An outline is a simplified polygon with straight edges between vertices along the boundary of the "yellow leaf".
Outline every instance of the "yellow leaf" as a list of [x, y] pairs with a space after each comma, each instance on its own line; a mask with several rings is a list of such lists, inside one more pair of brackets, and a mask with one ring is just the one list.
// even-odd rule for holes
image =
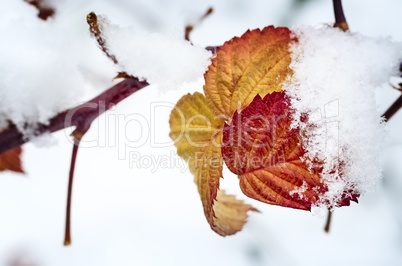
[[235, 110], [240, 111], [248, 105], [258, 93], [262, 98], [268, 93], [282, 90], [282, 83], [290, 72], [289, 65], [291, 61], [289, 50], [289, 45], [292, 40], [290, 36], [290, 30], [286, 28], [277, 28], [270, 26], [261, 30], [257, 29], [252, 31], [248, 31], [239, 38], [236, 37], [225, 43], [222, 47], [217, 50], [216, 55], [204, 76], [205, 80], [204, 91], [209, 105], [216, 114], [224, 114], [228, 121], [232, 116]]
[[188, 94], [184, 96], [180, 99], [171, 113], [170, 118], [170, 136], [177, 148], [177, 154], [187, 161], [192, 160], [189, 164], [191, 172], [194, 173], [195, 168], [195, 164], [194, 160], [196, 155], [201, 155], [204, 151], [204, 149], [209, 147], [212, 143], [220, 149], [221, 140], [215, 135], [219, 135], [223, 126], [223, 121], [217, 117], [214, 114], [205, 101], [205, 96], [197, 92], [192, 95]]
[[206, 102], [205, 96], [199, 93], [195, 93], [192, 95], [188, 94], [181, 98], [172, 112], [170, 118], [170, 136], [174, 142], [179, 156], [186, 160], [192, 173], [200, 195], [206, 218], [213, 230], [223, 236], [233, 234], [241, 229], [247, 218], [247, 211], [254, 210], [252, 207], [238, 200], [233, 196], [227, 196], [223, 192], [219, 192], [219, 181], [222, 176], [222, 168], [223, 162], [221, 152], [222, 135], [223, 121], [215, 115], [209, 107]]

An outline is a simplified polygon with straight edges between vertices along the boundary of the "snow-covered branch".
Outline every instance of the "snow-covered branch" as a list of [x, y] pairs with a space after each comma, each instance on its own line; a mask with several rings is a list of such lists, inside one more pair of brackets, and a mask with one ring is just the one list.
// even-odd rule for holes
[[[136, 78], [129, 79], [126, 79], [105, 91], [91, 100], [78, 106], [66, 110], [51, 118], [48, 125], [40, 124], [37, 126], [32, 138], [47, 133], [52, 133], [68, 127], [75, 126], [78, 131], [86, 131], [97, 117], [132, 94], [149, 84], [145, 81], [140, 81]], [[31, 140], [31, 138], [23, 135], [17, 128], [17, 127], [13, 125], [0, 133], [0, 154], [6, 151], [19, 146]]]

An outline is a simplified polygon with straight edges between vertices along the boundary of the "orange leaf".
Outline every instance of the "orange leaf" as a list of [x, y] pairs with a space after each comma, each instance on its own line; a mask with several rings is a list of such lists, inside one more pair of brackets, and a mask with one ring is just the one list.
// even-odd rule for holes
[[22, 173], [24, 172], [21, 165], [21, 161], [20, 157], [22, 152], [22, 148], [21, 147], [17, 147], [17, 148], [12, 149], [4, 153], [0, 154], [0, 171], [10, 170], [11, 171]]
[[[309, 167], [306, 162], [301, 160], [305, 152], [302, 145], [298, 128], [291, 128], [291, 119], [292, 115], [288, 100], [283, 92], [275, 92], [267, 95], [262, 99], [258, 94], [251, 104], [240, 113], [235, 113], [230, 125], [225, 125], [223, 133], [223, 142], [222, 151], [223, 157], [229, 169], [240, 176], [240, 185], [243, 193], [252, 198], [266, 203], [299, 209], [310, 210], [312, 205], [318, 201], [321, 195], [327, 191], [327, 186], [321, 181], [322, 162], [315, 162], [315, 166]], [[338, 202], [338, 206], [349, 205], [351, 200], [356, 200], [357, 195], [345, 196], [349, 193], [344, 193], [342, 200]]]
[[257, 94], [264, 96], [268, 93], [282, 90], [282, 83], [290, 72], [289, 65], [291, 61], [290, 54], [288, 50], [291, 41], [290, 30], [286, 28], [277, 28], [270, 26], [261, 30], [257, 29], [252, 31], [248, 31], [239, 38], [236, 37], [226, 43], [216, 51], [216, 55], [204, 76], [205, 80], [204, 92], [206, 96], [208, 104], [216, 114], [222, 114], [228, 117], [232, 116], [235, 110], [240, 111], [250, 103]]
[[223, 236], [233, 234], [241, 229], [246, 220], [248, 211], [255, 209], [239, 200], [236, 200], [234, 196], [228, 196], [219, 190], [219, 181], [222, 176], [222, 168], [223, 162], [221, 154], [222, 131], [223, 123], [221, 119], [217, 118], [207, 104], [204, 96], [200, 92], [183, 96], [172, 111], [170, 118], [170, 136], [175, 143], [178, 155], [188, 162], [190, 170], [194, 176], [194, 181], [197, 186], [207, 220], [214, 231]]

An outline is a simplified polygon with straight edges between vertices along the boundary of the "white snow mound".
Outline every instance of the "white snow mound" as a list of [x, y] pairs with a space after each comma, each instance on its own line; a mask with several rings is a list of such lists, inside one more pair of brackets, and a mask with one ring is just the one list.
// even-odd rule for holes
[[[381, 176], [381, 165], [382, 149], [385, 136], [385, 126], [374, 100], [374, 89], [389, 81], [391, 77], [398, 74], [398, 68], [402, 58], [402, 45], [387, 38], [370, 38], [355, 33], [343, 32], [338, 29], [328, 28], [299, 27], [291, 30], [298, 41], [293, 43], [290, 48], [292, 55], [292, 62], [290, 66], [294, 73], [284, 84], [284, 89], [291, 100], [291, 104], [295, 111], [295, 117], [294, 127], [299, 126], [303, 133], [303, 144], [308, 152], [304, 159], [311, 164], [313, 158], [319, 158], [325, 162], [323, 177], [329, 189], [317, 205], [327, 208], [332, 208], [337, 205], [343, 191], [362, 194], [372, 190], [377, 181]], [[300, 121], [301, 114], [309, 114], [309, 121], [305, 122]]]

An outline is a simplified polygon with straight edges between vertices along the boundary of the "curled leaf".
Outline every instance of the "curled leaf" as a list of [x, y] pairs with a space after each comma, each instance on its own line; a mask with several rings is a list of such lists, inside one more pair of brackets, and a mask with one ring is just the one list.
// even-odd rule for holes
[[215, 217], [213, 221], [214, 231], [223, 236], [227, 235], [231, 235], [241, 230], [247, 219], [247, 215], [248, 211], [259, 211], [250, 205], [246, 204], [241, 200], [236, 199], [236, 197], [232, 195], [227, 195], [223, 190], [218, 190], [217, 198], [215, 203], [213, 207], [215, 215]]

